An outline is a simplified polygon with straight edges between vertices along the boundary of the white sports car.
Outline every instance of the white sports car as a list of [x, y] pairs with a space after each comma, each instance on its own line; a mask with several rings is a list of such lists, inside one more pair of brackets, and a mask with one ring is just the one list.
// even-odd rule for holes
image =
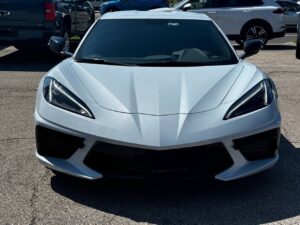
[[[213, 21], [204, 15], [184, 12], [150, 12], [125, 11], [106, 14], [94, 24], [83, 39], [74, 55], [57, 65], [42, 78], [38, 89], [35, 114], [36, 128], [37, 157], [45, 165], [53, 170], [87, 179], [98, 179], [104, 177], [162, 178], [201, 177], [209, 176], [219, 180], [228, 181], [254, 174], [272, 167], [278, 159], [278, 150], [281, 118], [278, 108], [276, 89], [271, 79], [255, 66], [243, 59], [258, 52], [263, 44], [258, 40], [245, 41], [244, 55], [238, 56], [226, 37]], [[49, 42], [50, 48], [65, 55], [72, 55], [64, 50], [65, 40], [59, 37], [52, 37]]]

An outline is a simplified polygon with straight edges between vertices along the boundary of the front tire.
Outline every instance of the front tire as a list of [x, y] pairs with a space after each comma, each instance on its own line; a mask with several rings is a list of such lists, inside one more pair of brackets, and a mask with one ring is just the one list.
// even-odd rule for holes
[[66, 25], [68, 24], [64, 24], [62, 28], [61, 35], [65, 40], [66, 44], [64, 50], [64, 51], [68, 51], [69, 53], [70, 49], [70, 30], [69, 26]]
[[300, 59], [300, 37], [298, 37], [297, 41], [296, 54], [296, 58], [299, 59]]

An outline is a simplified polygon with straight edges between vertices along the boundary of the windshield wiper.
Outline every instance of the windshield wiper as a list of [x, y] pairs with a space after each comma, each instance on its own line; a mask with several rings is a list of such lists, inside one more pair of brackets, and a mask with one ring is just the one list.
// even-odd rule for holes
[[134, 64], [128, 64], [117, 62], [111, 61], [101, 58], [78, 58], [80, 59], [75, 59], [76, 62], [83, 63], [101, 64], [109, 65], [113, 65], [128, 66], [134, 66]]
[[152, 66], [163, 67], [163, 66], [167, 67], [167, 66], [171, 67], [175, 67], [190, 66], [201, 66], [205, 65], [205, 64], [198, 62], [188, 62], [172, 61], [159, 61], [155, 62], [147, 62], [136, 64], [139, 66]]

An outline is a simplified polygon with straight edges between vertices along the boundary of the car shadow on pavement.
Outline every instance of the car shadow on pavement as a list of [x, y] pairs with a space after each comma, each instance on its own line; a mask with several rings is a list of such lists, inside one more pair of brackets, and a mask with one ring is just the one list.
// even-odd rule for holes
[[0, 55], [0, 71], [22, 71], [29, 72], [27, 71], [40, 72], [45, 72], [49, 70], [61, 61], [63, 58], [45, 49], [40, 49], [42, 50], [32, 50], [34, 51], [26, 50], [20, 50], [10, 51], [5, 55], [1, 57]]
[[57, 193], [85, 206], [114, 215], [127, 218], [136, 222], [142, 222], [158, 224], [256, 224], [278, 221], [300, 215], [300, 194], [299, 190], [300, 182], [300, 155], [297, 148], [295, 147], [283, 136], [281, 140], [280, 153], [280, 161], [270, 170], [260, 174], [246, 178], [231, 182], [224, 182], [208, 180], [197, 181], [150, 182], [151, 181], [143, 182], [124, 180], [116, 180], [86, 181], [74, 178], [63, 176], [52, 176], [51, 181], [52, 189]]

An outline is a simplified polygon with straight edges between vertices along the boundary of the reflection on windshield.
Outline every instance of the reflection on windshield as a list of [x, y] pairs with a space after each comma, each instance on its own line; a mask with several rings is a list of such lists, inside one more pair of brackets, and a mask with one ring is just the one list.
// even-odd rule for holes
[[224, 38], [211, 21], [193, 20], [140, 19], [127, 19], [119, 20], [115, 19], [113, 20], [104, 20], [97, 23], [84, 42], [75, 57], [76, 61], [88, 61], [92, 63], [129, 65], [146, 66], [192, 66], [221, 65], [234, 64], [238, 61], [236, 56]]

